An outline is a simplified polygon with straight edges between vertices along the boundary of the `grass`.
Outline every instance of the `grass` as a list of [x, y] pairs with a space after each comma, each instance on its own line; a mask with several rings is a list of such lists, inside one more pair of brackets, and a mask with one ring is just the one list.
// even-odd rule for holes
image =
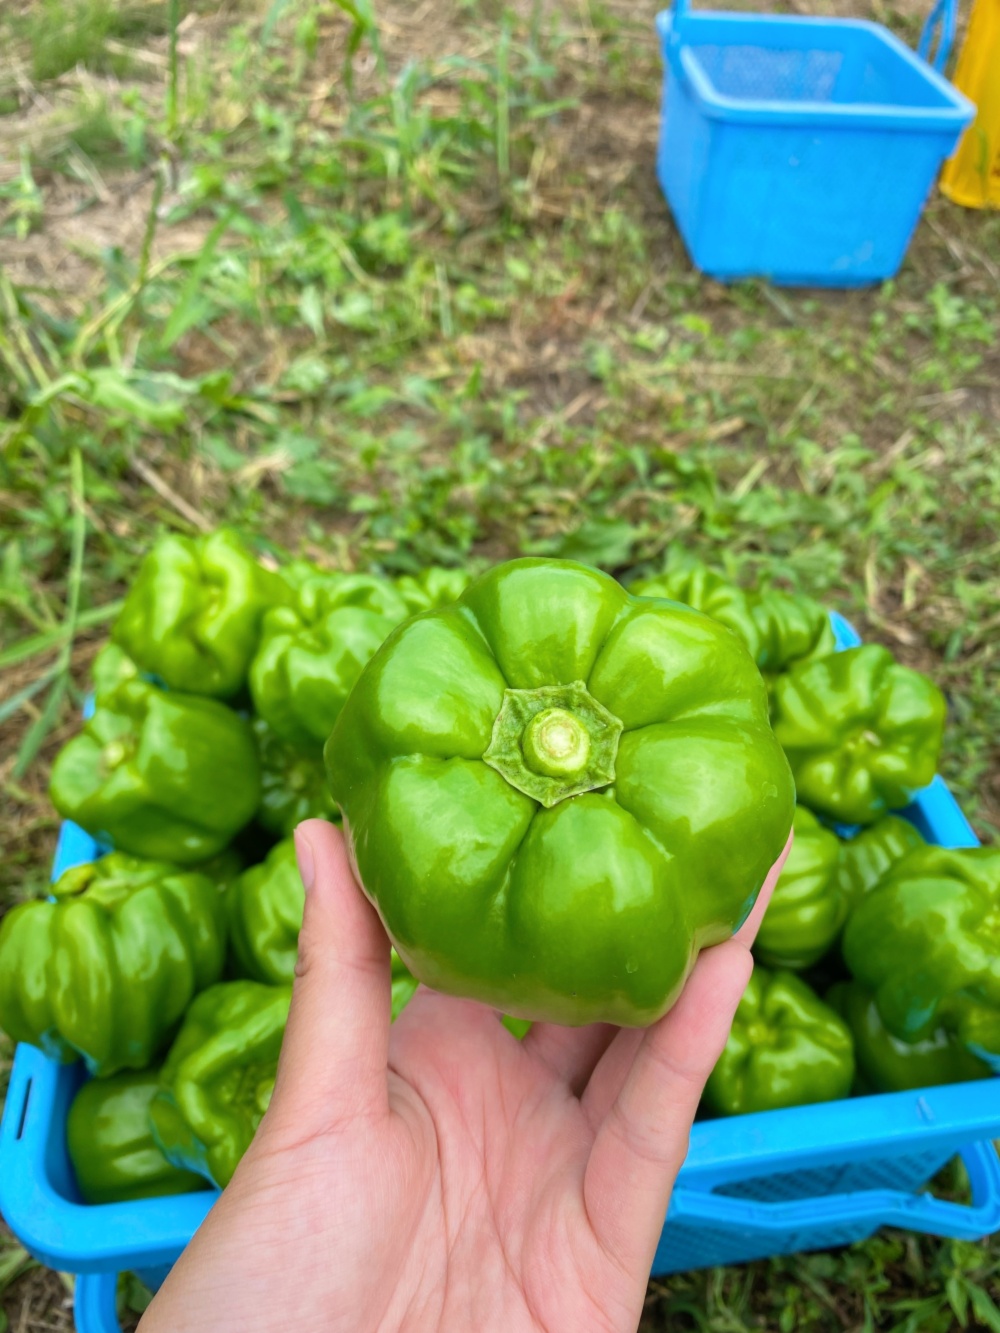
[[[726, 289], [693, 273], [654, 182], [659, 62], [650, 34], [655, 3], [459, 0], [435, 6], [285, 0], [121, 6], [83, 0], [16, 6], [0, 18], [0, 398], [0, 829], [0, 907], [43, 890], [57, 826], [46, 796], [47, 765], [74, 725], [87, 668], [137, 562], [157, 532], [235, 522], [265, 551], [306, 553], [356, 566], [403, 572], [425, 562], [485, 562], [522, 552], [575, 556], [625, 576], [655, 568], [672, 542], [684, 543], [744, 581], [766, 574], [816, 594], [943, 685], [950, 703], [943, 771], [985, 841], [1000, 834], [1000, 466], [1000, 215], [964, 213], [934, 197], [899, 279], [877, 290], [819, 295], [747, 283]], [[997, 1329], [1000, 1249], [887, 1234], [845, 1250], [653, 1283], [643, 1329]], [[0, 1303], [14, 1328], [69, 1328], [62, 1283], [20, 1263], [9, 1243], [0, 1254]], [[916, 7], [856, 1], [852, 10], [887, 20], [912, 41]]]

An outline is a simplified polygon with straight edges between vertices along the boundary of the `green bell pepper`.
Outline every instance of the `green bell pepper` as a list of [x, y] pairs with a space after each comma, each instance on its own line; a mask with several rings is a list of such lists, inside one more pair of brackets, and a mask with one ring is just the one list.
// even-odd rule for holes
[[752, 614], [749, 594], [699, 562], [675, 561], [672, 567], [659, 576], [634, 583], [629, 590], [636, 595], [653, 598], [663, 598], [680, 602], [700, 611], [725, 625], [740, 637], [756, 661], [760, 646], [759, 633]]
[[827, 1001], [846, 1021], [853, 1035], [857, 1067], [857, 1087], [862, 1092], [891, 1092], [976, 1080], [990, 1076], [992, 1072], [989, 1066], [963, 1047], [943, 1028], [936, 1029], [926, 1038], [912, 1043], [901, 1041], [886, 1029], [872, 994], [857, 982], [840, 982], [829, 991]]
[[803, 807], [796, 807], [793, 824], [795, 839], [758, 933], [754, 952], [769, 966], [801, 970], [814, 964], [831, 948], [840, 933], [847, 915], [847, 900], [842, 892], [838, 878], [840, 843], [835, 834], [821, 825], [814, 815]]
[[140, 679], [140, 671], [137, 665], [116, 643], [108, 641], [95, 657], [91, 667], [91, 677], [95, 699], [99, 699], [113, 691], [119, 685], [125, 681]]
[[870, 824], [887, 811], [906, 806], [913, 791], [927, 785], [934, 776], [940, 751], [946, 710], [944, 696], [928, 678], [895, 662], [890, 652], [879, 645], [866, 645], [797, 665], [776, 681], [774, 688], [774, 731], [791, 764], [800, 801], [818, 812], [845, 823]]
[[162, 680], [171, 690], [229, 698], [242, 689], [258, 641], [261, 620], [266, 610], [289, 599], [289, 591], [284, 579], [262, 567], [233, 532], [223, 529], [193, 539], [172, 535], [160, 539], [144, 560], [112, 631], [113, 637], [141, 668]]
[[230, 887], [227, 897], [231, 947], [239, 970], [238, 975], [274, 985], [291, 984], [294, 978], [298, 938], [304, 910], [304, 891], [297, 864], [293, 838], [289, 838], [272, 848], [264, 862], [246, 869]]
[[795, 594], [773, 589], [766, 589], [751, 596], [751, 612], [760, 637], [756, 659], [759, 667], [767, 676], [781, 673], [798, 663], [828, 656], [836, 650], [836, 641], [829, 615], [821, 604], [803, 594]]
[[260, 802], [260, 774], [253, 734], [248, 723], [223, 704], [202, 697], [165, 691], [140, 680], [127, 680], [99, 698], [94, 714], [57, 755], [51, 774], [50, 795], [56, 809], [98, 839], [139, 856], [191, 865], [217, 854], [252, 817]]
[[66, 1144], [80, 1193], [86, 1203], [99, 1204], [181, 1194], [205, 1189], [205, 1181], [199, 1176], [171, 1165], [156, 1145], [149, 1123], [149, 1106], [159, 1087], [159, 1069], [122, 1073], [110, 1078], [85, 1082], [74, 1097], [66, 1121]]
[[124, 1068], [145, 1068], [162, 1048], [195, 993], [219, 979], [224, 964], [226, 941], [225, 905], [221, 892], [208, 877], [163, 863], [143, 862], [122, 853], [111, 853], [98, 860], [68, 869], [53, 886], [54, 901], [33, 901], [16, 906], [0, 923], [0, 1025], [12, 1039], [30, 1042], [57, 1060], [66, 1061], [82, 1055], [91, 1073], [104, 1077]]
[[402, 576], [396, 580], [396, 587], [411, 614], [437, 608], [452, 603], [460, 596], [471, 581], [471, 575], [467, 570], [430, 566], [415, 576]]
[[843, 940], [844, 959], [855, 978], [873, 991], [881, 1017], [890, 1033], [902, 1040], [913, 1042], [930, 1039], [942, 1027], [977, 1055], [1000, 1057], [1000, 954], [996, 942], [1000, 921], [1000, 847], [950, 849], [925, 845], [914, 850], [889, 870], [877, 887], [863, 897], [850, 914]]
[[256, 712], [286, 741], [302, 746], [323, 745], [361, 670], [395, 626], [410, 615], [407, 605], [390, 581], [371, 575], [325, 574], [305, 579], [298, 588], [294, 605], [273, 610], [264, 619], [259, 650], [250, 669], [250, 686]]
[[842, 844], [838, 872], [841, 890], [850, 909], [857, 904], [863, 896], [876, 886], [890, 869], [913, 849], [924, 845], [924, 840], [915, 827], [908, 820], [892, 815], [886, 815]]
[[246, 979], [218, 984], [201, 993], [191, 1005], [161, 1070], [160, 1089], [150, 1105], [150, 1121], [155, 1141], [168, 1160], [180, 1168], [197, 1173], [221, 1188], [228, 1184], [270, 1102], [291, 999], [291, 987], [266, 986]]
[[805, 982], [791, 972], [770, 973], [757, 966], [737, 1010], [729, 1040], [706, 1085], [703, 1101], [707, 1108], [720, 1115], [739, 1115], [847, 1097], [855, 1074], [852, 1036], [843, 1019], [819, 998]]
[[261, 798], [256, 817], [262, 828], [279, 837], [288, 837], [303, 820], [316, 817], [332, 820], [340, 817], [328, 790], [321, 747], [300, 747], [292, 745], [280, 738], [262, 718], [255, 718], [252, 723], [261, 771]]
[[402, 958], [416, 977], [438, 990], [479, 999], [517, 1017], [580, 1024], [603, 1020], [626, 1025], [649, 1025], [673, 1004], [700, 948], [727, 938], [746, 916], [787, 838], [795, 800], [788, 766], [770, 730], [764, 684], [742, 642], [717, 622], [682, 605], [629, 596], [611, 577], [573, 562], [527, 558], [494, 568], [471, 585], [456, 604], [418, 616], [397, 629], [362, 673], [325, 748], [331, 791], [341, 807], [357, 874]]

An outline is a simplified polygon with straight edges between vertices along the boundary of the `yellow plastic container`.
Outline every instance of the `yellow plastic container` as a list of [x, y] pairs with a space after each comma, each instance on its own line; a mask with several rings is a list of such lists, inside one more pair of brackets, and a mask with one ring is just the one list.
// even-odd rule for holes
[[941, 191], [955, 202], [968, 207], [1000, 207], [1000, 0], [975, 0], [967, 34], [952, 81], [957, 88], [968, 96], [978, 107], [978, 117], [965, 133], [955, 154], [945, 165], [940, 182]]

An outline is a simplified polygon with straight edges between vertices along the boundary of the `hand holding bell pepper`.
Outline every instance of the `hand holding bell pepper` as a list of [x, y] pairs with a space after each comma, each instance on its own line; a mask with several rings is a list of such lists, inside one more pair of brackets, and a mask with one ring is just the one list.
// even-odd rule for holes
[[66, 871], [53, 887], [54, 901], [38, 900], [16, 906], [0, 923], [0, 1025], [12, 1038], [38, 1045], [50, 1057], [64, 1061], [82, 1055], [91, 1073], [102, 1076], [147, 1066], [163, 1046], [196, 992], [219, 979], [225, 958], [226, 923], [223, 896], [210, 878], [163, 863], [143, 862], [122, 853], [114, 853]]
[[98, 698], [95, 713], [59, 753], [53, 766], [49, 793], [57, 810], [99, 840], [139, 856], [192, 865], [217, 854], [252, 817], [260, 800], [260, 778], [256, 750], [249, 724], [224, 705], [208, 698], [165, 691], [133, 678]]
[[576, 1024], [602, 1020], [636, 1026], [653, 1022], [673, 1004], [701, 948], [729, 937], [745, 917], [786, 841], [794, 808], [788, 766], [770, 731], [765, 687], [744, 645], [722, 625], [687, 607], [630, 596], [605, 574], [570, 562], [527, 559], [496, 567], [471, 585], [457, 603], [401, 625], [363, 671], [325, 748], [331, 790], [341, 807], [357, 873], [402, 958], [416, 977], [438, 990], [479, 999], [513, 1015]]
[[896, 663], [886, 648], [868, 644], [798, 665], [777, 680], [774, 687], [774, 731], [793, 769], [799, 800], [814, 810], [845, 823], [871, 824], [887, 811], [906, 806], [913, 791], [928, 784], [936, 772], [946, 712], [944, 697], [931, 681], [919, 673]]
[[837, 1099], [849, 1095], [855, 1067], [851, 1033], [843, 1019], [817, 996], [805, 982], [790, 972], [769, 973], [757, 966], [738, 1008], [729, 1040], [706, 1085], [703, 1104], [720, 1115], [738, 1115]]
[[141, 668], [160, 679], [172, 690], [229, 699], [242, 688], [258, 641], [261, 619], [267, 610], [289, 599], [288, 585], [277, 575], [263, 568], [232, 531], [221, 529], [195, 539], [170, 535], [159, 540], [143, 562], [113, 629], [113, 637]]
[[206, 1187], [203, 1177], [173, 1166], [157, 1147], [149, 1124], [149, 1107], [159, 1088], [159, 1069], [122, 1073], [109, 1078], [84, 1082], [72, 1102], [66, 1121], [66, 1144], [80, 1193], [87, 1203], [97, 1204], [167, 1196], [199, 1191]]

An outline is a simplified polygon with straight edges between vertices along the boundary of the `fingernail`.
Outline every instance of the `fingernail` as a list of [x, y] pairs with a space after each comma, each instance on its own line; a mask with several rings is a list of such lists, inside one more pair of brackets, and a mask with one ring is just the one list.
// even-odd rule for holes
[[306, 892], [311, 891], [315, 878], [315, 865], [313, 852], [308, 838], [302, 828], [298, 827], [294, 831], [294, 840], [299, 871]]

